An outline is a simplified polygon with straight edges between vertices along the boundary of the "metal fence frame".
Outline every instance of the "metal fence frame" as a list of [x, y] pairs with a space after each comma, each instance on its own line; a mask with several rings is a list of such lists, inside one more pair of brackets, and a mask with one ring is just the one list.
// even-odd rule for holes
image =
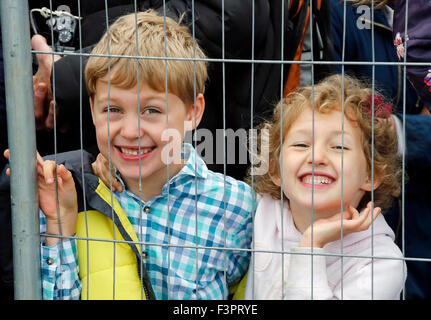
[[[36, 167], [35, 156], [36, 150], [32, 79], [31, 54], [44, 52], [32, 51], [30, 47], [30, 29], [27, 17], [28, 9], [28, 4], [26, 0], [1, 0], [1, 19], [3, 35], [9, 143], [11, 160], [10, 165], [13, 172], [11, 179], [11, 188], [13, 228], [15, 299], [41, 299], [40, 268], [40, 256], [39, 245], [40, 237], [39, 228], [36, 181]], [[291, 61], [255, 60], [253, 40], [251, 60], [244, 60], [226, 59], [223, 52], [222, 59], [209, 58], [205, 61], [220, 63], [223, 69], [223, 82], [225, 78], [225, 63], [250, 63], [253, 72], [255, 63], [262, 63], [281, 64], [281, 72], [282, 78], [280, 92], [283, 97], [283, 67], [284, 63], [311, 65], [311, 78], [314, 85], [314, 64], [341, 64], [343, 69], [345, 65], [373, 65], [373, 76], [377, 65], [401, 65], [404, 69], [404, 80], [406, 76], [406, 66], [423, 64], [407, 62], [404, 56], [404, 62], [376, 62], [373, 57], [373, 62], [362, 62], [344, 61], [344, 55], [341, 61]], [[403, 153], [402, 210], [402, 251], [404, 255], [404, 189], [405, 153]], [[283, 250], [279, 252], [258, 250], [253, 247], [248, 251], [265, 253], [292, 254]], [[403, 118], [405, 118], [406, 92], [406, 81], [404, 81], [403, 90]], [[413, 260], [418, 261], [431, 262], [431, 259], [404, 257], [404, 261]], [[223, 86], [223, 114], [226, 115], [225, 104], [225, 86]], [[222, 39], [224, 49], [224, 10], [222, 10], [223, 32]], [[66, 53], [72, 55], [78, 55], [82, 57], [90, 55], [83, 53]], [[141, 57], [137, 54], [126, 58], [139, 60]], [[252, 119], [254, 110], [253, 101], [251, 101], [250, 110]], [[196, 243], [195, 247], [197, 255], [199, 248], [203, 248]], [[253, 82], [254, 76], [252, 76], [251, 95], [253, 95]], [[372, 50], [374, 54], [374, 31], [373, 33]], [[371, 255], [371, 259], [384, 258]], [[372, 90], [374, 91], [374, 75], [372, 81]], [[82, 116], [82, 100], [79, 110]], [[140, 242], [141, 247], [149, 243]], [[346, 4], [343, 11], [346, 18]], [[405, 127], [403, 123], [403, 134], [405, 137]], [[310, 259], [316, 254], [311, 252]], [[345, 27], [342, 34], [345, 39]], [[106, 13], [106, 21], [108, 26], [108, 17]], [[114, 239], [114, 243], [122, 242]], [[194, 37], [194, 23], [192, 31]], [[159, 58], [166, 60], [173, 58]], [[250, 125], [253, 129], [253, 120]], [[226, 247], [221, 250], [230, 250]], [[197, 218], [197, 207], [195, 213]], [[313, 18], [311, 14], [311, 23]]]

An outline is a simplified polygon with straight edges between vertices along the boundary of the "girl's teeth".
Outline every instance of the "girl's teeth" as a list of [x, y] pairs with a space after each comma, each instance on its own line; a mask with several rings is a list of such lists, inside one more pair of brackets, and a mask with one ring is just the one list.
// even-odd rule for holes
[[[314, 184], [329, 184], [333, 182], [333, 180], [327, 177], [323, 176], [314, 176]], [[311, 176], [305, 176], [302, 180], [304, 183], [313, 184], [313, 177]]]

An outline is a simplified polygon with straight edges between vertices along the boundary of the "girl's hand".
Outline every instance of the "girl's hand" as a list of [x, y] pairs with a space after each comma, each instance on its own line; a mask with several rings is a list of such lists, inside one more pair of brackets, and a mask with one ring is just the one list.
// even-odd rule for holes
[[313, 229], [313, 243], [311, 238], [312, 226], [308, 227], [303, 234], [300, 242], [299, 247], [314, 247], [321, 248], [328, 243], [341, 239], [341, 228], [343, 228], [343, 237], [351, 233], [367, 230], [371, 224], [381, 212], [381, 208], [376, 206], [371, 214], [371, 203], [370, 201], [361, 215], [356, 209], [349, 205], [348, 212], [344, 211], [342, 222], [341, 221], [341, 212], [329, 218], [319, 219], [314, 222]]
[[109, 187], [112, 180], [112, 191], [114, 192], [118, 190], [118, 191], [122, 192], [123, 190], [121, 183], [116, 179], [115, 174], [115, 168], [114, 168], [111, 163], [111, 172], [109, 175], [109, 162], [103, 155], [99, 153], [97, 157], [95, 162], [93, 163], [92, 164], [93, 173], [100, 178], [105, 185]]

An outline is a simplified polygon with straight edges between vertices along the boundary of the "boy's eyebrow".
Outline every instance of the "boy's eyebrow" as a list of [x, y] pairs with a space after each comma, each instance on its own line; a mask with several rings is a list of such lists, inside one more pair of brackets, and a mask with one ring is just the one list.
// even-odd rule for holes
[[[140, 101], [147, 100], [158, 100], [165, 101], [166, 99], [165, 93], [153, 93], [145, 95], [141, 93], [140, 91], [139, 96]], [[109, 97], [107, 92], [95, 95], [95, 100], [101, 103], [109, 101], [116, 101], [117, 99], [117, 94], [112, 94], [111, 90]], [[118, 94], [118, 97], [121, 98], [121, 94]], [[137, 93], [136, 91], [136, 96], [138, 96]]]

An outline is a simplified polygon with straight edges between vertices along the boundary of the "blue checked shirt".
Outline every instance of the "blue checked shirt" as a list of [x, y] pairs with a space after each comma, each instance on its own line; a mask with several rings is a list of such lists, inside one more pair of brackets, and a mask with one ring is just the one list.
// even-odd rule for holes
[[[249, 249], [251, 244], [252, 230], [252, 215], [257, 205], [252, 190], [247, 184], [221, 174], [210, 171], [191, 145], [184, 144], [183, 157], [187, 162], [180, 172], [164, 185], [161, 194], [145, 202], [128, 190], [114, 193], [134, 228], [146, 256], [144, 263], [157, 299], [226, 299], [228, 295], [228, 287], [240, 281], [247, 270], [250, 258], [249, 251], [236, 249]], [[81, 286], [78, 274], [76, 239], [65, 239], [61, 242], [51, 247], [41, 246], [43, 299], [79, 299]], [[45, 228], [45, 219], [41, 215], [41, 233]]]

